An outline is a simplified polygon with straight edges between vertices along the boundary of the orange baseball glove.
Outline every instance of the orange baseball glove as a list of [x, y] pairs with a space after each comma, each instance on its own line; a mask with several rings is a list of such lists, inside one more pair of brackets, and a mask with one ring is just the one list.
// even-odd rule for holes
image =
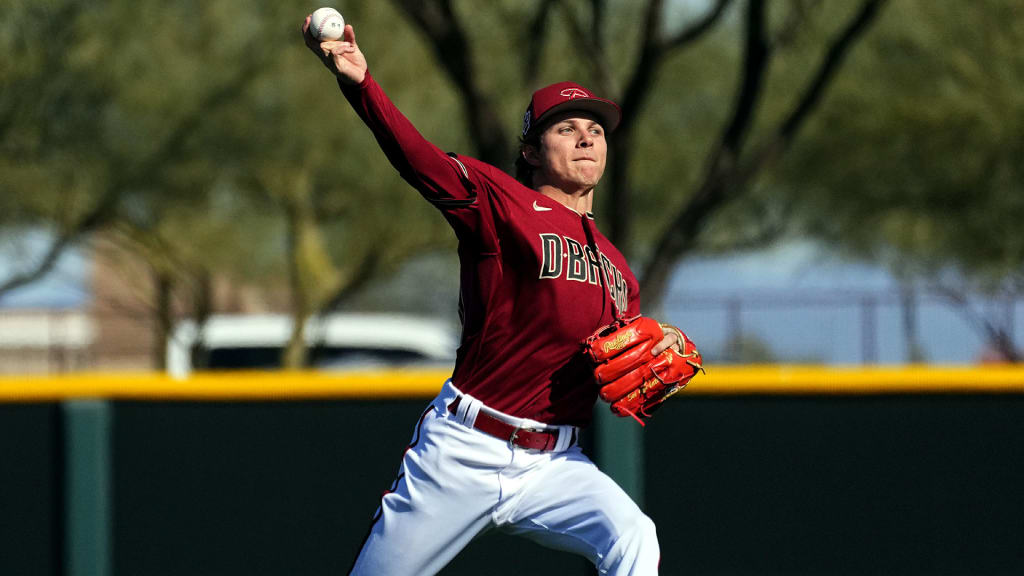
[[598, 330], [584, 341], [585, 352], [594, 363], [594, 375], [601, 399], [611, 404], [610, 410], [620, 417], [631, 416], [642, 424], [666, 399], [685, 387], [698, 371], [703, 371], [702, 359], [693, 342], [680, 331], [670, 326], [665, 327], [676, 332], [681, 343], [682, 353], [671, 347], [654, 357], [650, 351], [663, 337], [662, 325], [650, 318], [639, 316], [629, 320], [620, 320]]

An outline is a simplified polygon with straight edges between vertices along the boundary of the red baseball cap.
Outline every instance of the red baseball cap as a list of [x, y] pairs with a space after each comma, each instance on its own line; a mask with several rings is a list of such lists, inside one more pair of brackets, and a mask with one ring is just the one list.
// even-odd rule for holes
[[535, 132], [543, 123], [545, 119], [558, 112], [576, 110], [588, 112], [595, 115], [600, 121], [606, 132], [611, 133], [619, 123], [621, 115], [620, 108], [612, 101], [594, 96], [590, 91], [578, 84], [566, 81], [553, 84], [535, 91], [524, 116], [522, 135], [524, 137]]

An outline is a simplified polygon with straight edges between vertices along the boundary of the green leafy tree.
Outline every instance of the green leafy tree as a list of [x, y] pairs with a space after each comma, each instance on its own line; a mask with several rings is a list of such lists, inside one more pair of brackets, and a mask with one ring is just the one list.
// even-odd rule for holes
[[[657, 308], [673, 264], [695, 250], [723, 250], [754, 244], [786, 232], [816, 236], [863, 258], [885, 261], [909, 279], [923, 277], [949, 291], [951, 301], [978, 285], [996, 293], [1017, 290], [1020, 282], [1020, 104], [1020, 21], [1011, 2], [990, 0], [962, 6], [918, 0], [845, 2], [818, 0], [692, 2], [583, 0], [488, 3], [397, 0], [344, 6], [378, 77], [414, 124], [444, 149], [467, 150], [506, 169], [511, 166], [522, 107], [534, 87], [570, 76], [622, 102], [626, 116], [613, 144], [611, 170], [597, 201], [613, 239], [639, 261], [646, 309]], [[150, 262], [153, 275], [146, 282], [200, 295], [212, 274], [228, 274], [288, 290], [298, 332], [306, 316], [335, 308], [375, 279], [392, 273], [407, 257], [453, 244], [442, 219], [399, 180], [322, 69], [318, 68], [297, 37], [299, 20], [309, 7], [292, 2], [224, 2], [185, 5], [117, 0], [93, 3], [10, 1], [0, 7], [0, 45], [10, 57], [0, 62], [0, 172], [0, 225], [9, 231], [44, 226], [55, 238], [45, 257], [0, 282], [0, 294], [33, 281], [51, 267], [63, 250], [101, 231]], [[74, 23], [60, 44], [32, 32], [57, 19]], [[988, 319], [979, 324], [995, 335], [1007, 330]], [[299, 365], [303, 354], [292, 351], [288, 361]]]
[[[305, 323], [310, 316], [335, 310], [372, 281], [390, 274], [412, 256], [453, 244], [443, 218], [399, 179], [360, 120], [351, 111], [330, 74], [317, 63], [299, 38], [302, 10], [293, 9], [289, 21], [295, 23], [286, 42], [278, 45], [272, 72], [238, 95], [232, 112], [221, 118], [221, 133], [229, 136], [231, 149], [240, 153], [226, 161], [237, 175], [238, 185], [267, 200], [283, 217], [284, 232], [283, 245], [293, 326], [291, 339], [284, 356], [284, 365], [292, 368], [306, 364]], [[419, 99], [409, 109], [435, 115], [434, 123], [446, 122], [456, 113], [454, 99], [446, 96], [438, 74], [426, 72], [410, 78], [409, 68], [430, 71], [432, 63], [412, 34], [390, 34], [387, 49], [407, 55], [402, 61], [374, 66], [374, 73], [403, 93]], [[401, 20], [384, 6], [373, 9], [353, 6], [346, 16], [374, 27]], [[439, 129], [424, 121], [427, 128]]]
[[[128, 252], [147, 263], [149, 274], [130, 276], [158, 331], [153, 363], [162, 366], [162, 340], [169, 335], [175, 303], [190, 305], [200, 322], [212, 311], [209, 291], [213, 275], [225, 275], [289, 289], [297, 335], [309, 314], [336, 306], [375, 275], [386, 273], [408, 256], [446, 241], [438, 214], [400, 225], [395, 213], [430, 210], [400, 191], [399, 183], [378, 178], [387, 165], [364, 130], [350, 130], [353, 120], [332, 81], [315, 66], [298, 37], [304, 6], [283, 3], [220, 2], [201, 5], [114, 1], [96, 3], [6, 3], [1, 40], [12, 56], [0, 70], [7, 89], [0, 98], [4, 220], [6, 230], [43, 227], [54, 234], [45, 256], [0, 282], [0, 294], [33, 282], [50, 270], [66, 247], [101, 238], [93, 247], [120, 255]], [[58, 44], [29, 31], [56, 27], [56, 21], [72, 23], [72, 31]], [[290, 366], [303, 364], [300, 344], [285, 355]], [[394, 15], [367, 10], [367, 19], [395, 20]]]
[[[856, 5], [799, 0], [775, 3], [758, 0], [675, 4], [658, 0], [643, 3], [553, 0], [530, 5], [501, 3], [501, 10], [460, 10], [449, 0], [410, 1], [394, 0], [430, 43], [441, 67], [460, 91], [477, 151], [484, 160], [506, 167], [511, 164], [507, 133], [500, 129], [498, 95], [514, 94], [520, 107], [539, 79], [578, 77], [581, 69], [588, 72], [585, 82], [622, 103], [625, 116], [610, 145], [611, 164], [607, 190], [599, 199], [610, 219], [609, 234], [615, 243], [643, 256], [640, 269], [642, 296], [648, 310], [660, 307], [671, 269], [683, 256], [699, 248], [716, 214], [748, 197], [763, 173], [775, 166], [819, 104], [853, 46], [875, 20], [885, 0], [867, 0]], [[769, 67], [785, 57], [805, 65], [812, 53], [811, 71], [794, 84], [772, 83]], [[686, 53], [705, 59], [695, 88], [681, 92], [675, 74], [684, 69]], [[677, 174], [646, 182], [647, 190], [637, 190], [644, 176], [636, 166], [649, 166], [653, 160], [681, 171], [696, 165], [689, 173]], [[712, 135], [680, 125], [679, 102], [698, 97], [711, 99], [690, 110], [704, 114], [695, 122]], [[521, 55], [521, 77], [515, 77], [516, 66], [500, 66], [500, 57], [491, 57], [496, 49]], [[651, 237], [645, 231], [643, 248], [631, 250], [636, 221], [643, 221], [645, 230], [660, 230]], [[785, 101], [765, 122], [757, 123], [759, 111]], [[731, 84], [720, 82], [722, 66], [731, 68], [737, 79]], [[497, 27], [487, 20], [499, 14], [505, 24]], [[731, 109], [722, 97], [722, 90], [732, 92]], [[493, 30], [513, 30], [499, 39]], [[676, 87], [676, 93], [665, 93], [663, 86]], [[645, 127], [644, 115], [655, 116]], [[704, 41], [718, 32], [718, 41]], [[702, 91], [702, 81], [714, 89]], [[645, 203], [650, 211], [634, 208]], [[637, 23], [627, 27], [612, 23]]]
[[967, 6], [910, 0], [893, 5], [892, 17], [883, 21], [850, 63], [850, 74], [836, 81], [833, 96], [785, 163], [776, 183], [801, 230], [857, 258], [883, 263], [909, 285], [919, 284], [945, 297], [989, 343], [1007, 359], [1019, 359], [1012, 337], [1012, 316], [976, 304], [971, 293], [1002, 299], [1016, 298], [1024, 285], [1024, 237], [1018, 232], [1024, 217], [1024, 138], [1024, 57], [1018, 47], [1024, 39], [1024, 16], [1012, 2], [989, 0]]

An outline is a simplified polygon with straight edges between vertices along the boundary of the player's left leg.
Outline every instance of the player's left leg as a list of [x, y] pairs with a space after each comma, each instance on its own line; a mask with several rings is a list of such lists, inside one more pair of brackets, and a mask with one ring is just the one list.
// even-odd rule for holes
[[602, 574], [618, 576], [644, 576], [657, 575], [660, 551], [654, 524], [613, 480], [602, 472], [576, 447], [563, 453], [545, 454], [523, 451], [516, 455], [522, 459], [522, 483], [515, 497], [509, 499], [495, 515], [500, 527], [507, 532], [525, 536], [545, 546], [577, 553], [590, 559]]
[[420, 576], [436, 574], [480, 532], [490, 526], [492, 508], [501, 496], [497, 473], [509, 460], [509, 448], [492, 437], [454, 421], [447, 407], [457, 397], [454, 387], [448, 383], [420, 418], [394, 484], [384, 495], [370, 531], [350, 571], [351, 576]]

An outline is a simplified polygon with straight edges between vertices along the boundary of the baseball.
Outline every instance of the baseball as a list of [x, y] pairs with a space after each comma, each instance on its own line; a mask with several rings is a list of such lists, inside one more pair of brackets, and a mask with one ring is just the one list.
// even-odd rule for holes
[[313, 37], [322, 42], [337, 40], [342, 37], [345, 24], [344, 18], [336, 9], [329, 7], [322, 7], [313, 12], [311, 16], [309, 29]]

